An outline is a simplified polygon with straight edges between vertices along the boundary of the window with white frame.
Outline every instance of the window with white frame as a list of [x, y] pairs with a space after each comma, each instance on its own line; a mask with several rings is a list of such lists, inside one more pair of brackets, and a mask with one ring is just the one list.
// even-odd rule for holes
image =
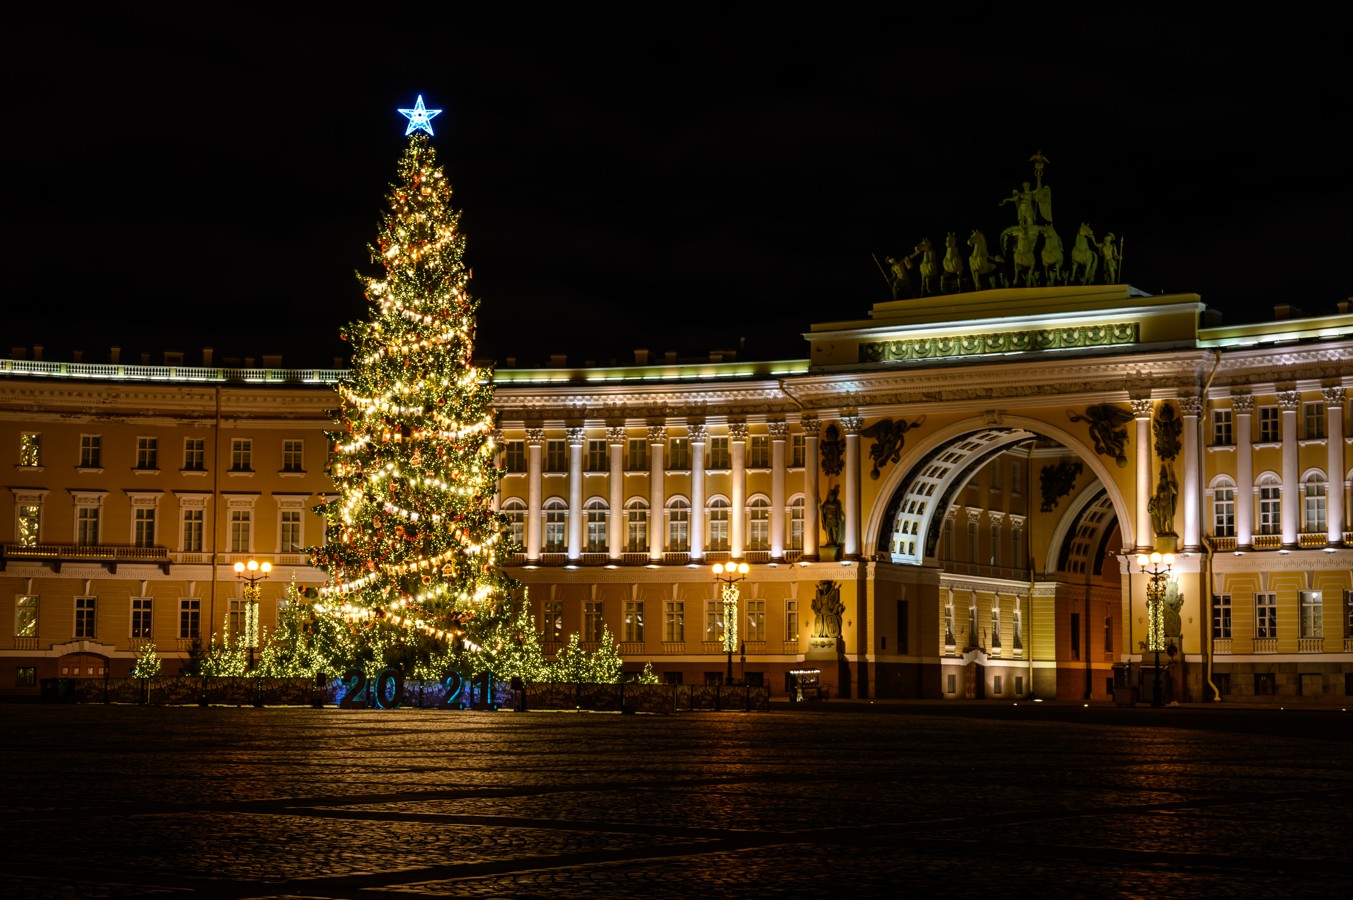
[[709, 441], [709, 450], [707, 464], [707, 470], [725, 470], [731, 468], [730, 457], [730, 439], [726, 436], [710, 436]]
[[1353, 639], [1353, 590], [1345, 590], [1343, 593], [1343, 613], [1344, 635], [1345, 639]]
[[560, 498], [553, 498], [546, 502], [543, 508], [544, 518], [544, 552], [558, 553], [566, 551], [566, 531], [568, 511], [566, 504]]
[[1258, 532], [1263, 535], [1276, 535], [1281, 533], [1281, 485], [1276, 476], [1269, 474], [1261, 477], [1258, 484], [1259, 504], [1259, 515]]
[[648, 549], [648, 506], [642, 501], [633, 501], [626, 507], [626, 551], [632, 553], [643, 552]]
[[94, 546], [99, 543], [100, 533], [100, 517], [101, 509], [97, 506], [80, 506], [77, 510], [76, 533], [76, 544], [82, 546]]
[[748, 510], [748, 541], [747, 546], [749, 550], [764, 551], [769, 549], [769, 524], [770, 508], [769, 503], [765, 498], [759, 497], [751, 500]]
[[95, 597], [75, 597], [74, 602], [74, 637], [87, 639], [96, 637], [96, 620], [97, 602]]
[[20, 435], [19, 466], [24, 467], [41, 467], [41, 433], [25, 432]]
[[144, 597], [133, 597], [131, 601], [131, 638], [148, 639], [152, 637], [153, 619], [153, 599]]
[[601, 601], [585, 601], [584, 606], [584, 629], [583, 640], [587, 642], [598, 642], [602, 640], [604, 628], [603, 611], [603, 605]]
[[300, 439], [283, 439], [283, 460], [282, 471], [288, 473], [304, 473], [304, 442]]
[[1277, 406], [1270, 405], [1258, 407], [1259, 437], [1259, 443], [1276, 443], [1281, 440], [1280, 431], [1280, 411]]
[[1212, 444], [1219, 447], [1232, 446], [1234, 442], [1233, 429], [1233, 411], [1229, 409], [1214, 409], [1212, 413]]
[[252, 535], [252, 509], [230, 509], [229, 523], [230, 545], [230, 551], [234, 553], [247, 553], [251, 551]]
[[15, 637], [24, 638], [36, 638], [38, 634], [39, 597], [35, 595], [20, 595], [16, 597], [15, 614]]
[[551, 439], [546, 441], [546, 451], [545, 472], [560, 473], [568, 471], [567, 441], [561, 439]]
[[506, 442], [504, 463], [506, 471], [510, 473], [523, 473], [527, 471], [527, 455], [525, 442], [520, 440], [511, 440]]
[[669, 440], [667, 466], [668, 470], [675, 471], [690, 470], [690, 443], [688, 438], [682, 437], [674, 437]]
[[798, 599], [786, 599], [785, 604], [785, 630], [784, 639], [788, 642], [798, 642], [800, 629], [799, 622]]
[[707, 642], [722, 642], [724, 637], [724, 604], [722, 600], [705, 600], [705, 618], [703, 640]]
[[144, 437], [137, 437], [136, 462], [135, 466], [137, 470], [149, 471], [158, 470], [158, 439], [154, 437]]
[[1276, 593], [1256, 593], [1255, 598], [1256, 618], [1255, 637], [1262, 639], [1277, 638], [1277, 608]]
[[969, 517], [967, 524], [967, 553], [966, 560], [970, 562], [979, 562], [979, 541], [978, 524], [975, 518]]
[[596, 473], [608, 471], [608, 445], [606, 440], [589, 439], [586, 444], [587, 464], [587, 471]]
[[670, 501], [668, 508], [668, 516], [667, 543], [669, 552], [685, 552], [689, 550], [690, 514], [690, 507], [688, 502], [680, 498], [675, 498]]
[[628, 600], [625, 603], [624, 638], [625, 642], [640, 643], [644, 642], [644, 601]]
[[185, 438], [184, 445], [183, 470], [196, 472], [205, 470], [205, 438]]
[[246, 438], [232, 438], [231, 443], [231, 462], [230, 471], [237, 472], [252, 472], [252, 439]]
[[302, 511], [297, 509], [284, 509], [280, 511], [279, 534], [280, 539], [279, 553], [297, 553], [302, 551], [304, 546], [302, 542]]
[[242, 641], [248, 636], [248, 604], [244, 598], [230, 598], [228, 602], [227, 625], [227, 633], [238, 642]]
[[747, 463], [749, 468], [770, 468], [770, 441], [768, 435], [753, 435], [748, 438], [748, 459]]
[[20, 497], [16, 506], [17, 522], [16, 536], [18, 545], [25, 547], [35, 546], [40, 542], [41, 520], [41, 502], [32, 502], [38, 497]]
[[547, 642], [562, 642], [564, 635], [564, 606], [562, 601], [548, 600], [543, 603], [542, 612], [542, 632]]
[[803, 550], [805, 503], [802, 496], [795, 498], [790, 502], [788, 510], [789, 519], [788, 542], [788, 550]]
[[748, 641], [761, 642], [765, 641], [766, 605], [766, 601], [762, 599], [748, 598], [743, 601], [745, 630], [742, 638]]
[[1308, 591], [1304, 590], [1299, 593], [1300, 615], [1300, 638], [1323, 638], [1323, 595], [1321, 591]]
[[803, 468], [805, 465], [806, 451], [806, 443], [804, 433], [790, 435], [789, 442], [789, 466], [793, 468]]
[[1232, 607], [1230, 594], [1221, 594], [1213, 596], [1212, 624], [1212, 638], [1217, 639], [1230, 639], [1232, 635]]
[[1001, 648], [1001, 611], [998, 603], [993, 603], [990, 614], [991, 618], [991, 633], [990, 646], [993, 648]]
[[628, 471], [646, 471], [649, 465], [648, 460], [648, 442], [646, 438], [633, 438], [628, 440], [626, 467]]
[[1000, 542], [1001, 525], [999, 521], [992, 520], [989, 524], [989, 565], [994, 566], [1001, 566], [1001, 540]]
[[181, 598], [179, 606], [179, 622], [178, 639], [183, 640], [190, 640], [200, 635], [201, 611], [201, 598]]
[[1219, 479], [1213, 490], [1213, 536], [1218, 537], [1235, 537], [1235, 485], [1228, 479]]
[[523, 546], [525, 542], [525, 536], [524, 529], [527, 511], [526, 505], [520, 498], [510, 498], [504, 502], [501, 511], [507, 520], [509, 538], [513, 545], [517, 547]]
[[1011, 540], [1011, 565], [1015, 567], [1023, 567], [1026, 563], [1024, 552], [1023, 536], [1022, 527], [1013, 527], [1010, 534]]
[[1326, 508], [1326, 483], [1323, 473], [1312, 472], [1305, 479], [1303, 483], [1303, 532], [1311, 534], [1325, 533], [1327, 529]]
[[182, 552], [200, 553], [203, 549], [205, 511], [201, 508], [182, 508]]
[[1319, 401], [1302, 403], [1303, 419], [1303, 433], [1305, 438], [1309, 440], [1324, 439], [1326, 435], [1326, 417], [1325, 404]]
[[1113, 643], [1113, 620], [1112, 616], [1106, 616], [1104, 620], [1104, 636], [1103, 651], [1107, 654], [1112, 652], [1114, 648]]
[[133, 524], [133, 546], [140, 548], [150, 548], [155, 546], [155, 523], [156, 509], [152, 507], [138, 507], [133, 510], [134, 519]]
[[663, 637], [664, 641], [674, 643], [683, 643], [685, 639], [684, 632], [684, 600], [669, 600], [664, 603], [664, 628]]
[[79, 468], [89, 468], [94, 469], [101, 468], [101, 435], [83, 434], [80, 440]]
[[608, 551], [608, 506], [606, 502], [599, 499], [595, 499], [588, 502], [585, 507], [585, 551], [591, 553], [603, 553]]
[[728, 501], [721, 497], [716, 497], [709, 502], [709, 540], [708, 549], [712, 551], [728, 551], [730, 547], [730, 509]]

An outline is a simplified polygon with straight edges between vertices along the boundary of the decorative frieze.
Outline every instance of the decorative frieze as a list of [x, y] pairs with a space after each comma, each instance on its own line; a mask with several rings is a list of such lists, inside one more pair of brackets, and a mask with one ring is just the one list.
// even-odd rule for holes
[[954, 336], [946, 336], [863, 343], [859, 347], [859, 362], [870, 363], [941, 359], [972, 356], [1129, 345], [1139, 343], [1139, 327], [1137, 323], [1115, 323], [1106, 325], [1090, 325]]

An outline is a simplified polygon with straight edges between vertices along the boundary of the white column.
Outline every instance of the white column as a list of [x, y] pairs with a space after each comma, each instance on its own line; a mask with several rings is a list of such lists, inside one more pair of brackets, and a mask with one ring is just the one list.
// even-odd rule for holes
[[528, 449], [528, 478], [526, 532], [526, 556], [529, 561], [539, 562], [541, 553], [543, 526], [542, 513], [542, 448], [544, 441], [544, 430], [540, 428], [526, 428], [526, 438]]
[[782, 420], [768, 422], [771, 444], [772, 483], [770, 507], [770, 525], [769, 536], [771, 559], [777, 561], [784, 560], [786, 524], [785, 488], [787, 424]]
[[819, 478], [820, 468], [819, 455], [820, 421], [816, 416], [806, 414], [801, 417], [801, 424], [805, 438], [804, 480], [803, 487], [805, 496], [802, 555], [804, 559], [816, 559], [818, 555], [819, 519], [818, 505], [820, 501], [819, 492]]
[[661, 425], [648, 426], [648, 436], [650, 452], [650, 509], [649, 532], [650, 559], [659, 563], [663, 558], [665, 537], [664, 533], [665, 515], [665, 497], [663, 452], [666, 442], [666, 427]]
[[1327, 422], [1327, 541], [1330, 546], [1342, 546], [1345, 514], [1344, 493], [1344, 425], [1343, 408], [1345, 400], [1345, 389], [1339, 386], [1323, 388]]
[[843, 559], [858, 559], [860, 554], [860, 432], [863, 426], [863, 418], [857, 415], [845, 415], [841, 419], [845, 435], [846, 447], [843, 479], [845, 484], [843, 555]]
[[581, 559], [584, 515], [582, 507], [583, 501], [583, 482], [582, 459], [585, 436], [585, 429], [578, 427], [570, 427], [566, 429], [569, 457], [569, 505], [567, 529], [567, 558], [574, 563]]
[[1183, 441], [1184, 473], [1182, 489], [1184, 500], [1184, 550], [1195, 551], [1201, 549], [1200, 506], [1200, 473], [1202, 469], [1201, 448], [1198, 438], [1198, 426], [1202, 403], [1202, 397], [1186, 397], [1179, 400], [1183, 421]]
[[624, 453], [626, 437], [626, 429], [622, 426], [613, 426], [607, 428], [608, 452], [609, 504], [608, 537], [609, 559], [618, 560], [622, 557], [625, 545], [626, 516], [624, 506]]
[[1236, 548], [1247, 549], [1252, 548], [1254, 521], [1254, 492], [1252, 426], [1253, 396], [1248, 394], [1232, 394], [1236, 449]]
[[691, 455], [691, 506], [690, 539], [690, 557], [693, 562], [703, 559], [703, 542], [706, 524], [706, 479], [705, 452], [707, 440], [707, 428], [705, 423], [688, 422], [688, 437]]
[[1282, 480], [1281, 493], [1282, 502], [1281, 515], [1282, 545], [1288, 548], [1296, 548], [1299, 544], [1299, 536], [1304, 493], [1300, 478], [1298, 459], [1297, 411], [1299, 404], [1299, 393], [1295, 391], [1280, 391], [1277, 395], [1281, 412], [1282, 468], [1281, 476]]
[[1137, 549], [1149, 552], [1154, 548], [1154, 536], [1150, 519], [1149, 502], [1152, 496], [1151, 475], [1151, 451], [1150, 426], [1152, 411], [1152, 401], [1148, 399], [1135, 399], [1131, 401], [1136, 425], [1136, 484], [1135, 497], [1136, 519], [1134, 527]]
[[748, 427], [746, 422], [729, 422], [729, 428], [731, 461], [730, 512], [730, 559], [741, 559], [744, 555], [747, 512], [746, 497], [746, 447], [748, 435]]

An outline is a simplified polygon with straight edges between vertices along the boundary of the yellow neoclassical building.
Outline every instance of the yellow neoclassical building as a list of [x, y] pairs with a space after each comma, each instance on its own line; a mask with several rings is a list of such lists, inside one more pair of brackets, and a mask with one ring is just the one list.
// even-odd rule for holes
[[[496, 380], [503, 470], [498, 502], [523, 550], [510, 564], [525, 585], [548, 653], [577, 631], [587, 646], [609, 628], [633, 673], [648, 663], [668, 682], [746, 681], [785, 691], [790, 671], [817, 669], [833, 696], [952, 698], [1340, 702], [1353, 691], [1353, 550], [1348, 545], [1347, 381], [1353, 378], [1353, 314], [1220, 327], [1196, 294], [1150, 296], [1123, 284], [983, 290], [878, 303], [862, 319], [813, 325], [801, 360], [689, 359], [637, 352], [630, 366], [499, 369]], [[37, 697], [42, 678], [125, 676], [144, 644], [154, 643], [172, 673], [194, 639], [244, 627], [243, 584], [232, 565], [253, 558], [274, 566], [263, 586], [262, 625], [270, 627], [287, 583], [321, 583], [304, 550], [325, 538], [312, 508], [325, 498], [328, 414], [341, 371], [183, 364], [181, 353], [135, 365], [47, 360], [22, 347], [0, 362], [0, 457], [10, 511], [0, 527], [0, 694]], [[748, 564], [731, 606], [712, 564]]]

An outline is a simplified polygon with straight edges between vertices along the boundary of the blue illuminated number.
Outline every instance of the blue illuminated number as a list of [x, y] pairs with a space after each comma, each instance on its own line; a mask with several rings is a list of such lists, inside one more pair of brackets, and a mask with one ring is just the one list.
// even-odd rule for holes
[[486, 671], [475, 679], [478, 689], [478, 696], [472, 706], [473, 710], [497, 710], [498, 706], [494, 700], [493, 692], [494, 678], [491, 672]]
[[463, 685], [463, 680], [461, 674], [453, 671], [442, 676], [440, 680], [440, 685], [444, 689], [444, 693], [438, 705], [438, 709], [464, 709], [464, 704], [459, 698]]
[[346, 671], [342, 678], [342, 683], [346, 688], [339, 703], [339, 709], [364, 709], [368, 706], [365, 698], [366, 676], [362, 670], [354, 668]]
[[405, 687], [402, 672], [392, 667], [386, 667], [379, 674], [375, 683], [375, 696], [376, 706], [381, 709], [395, 709], [400, 706], [404, 698], [404, 691]]

